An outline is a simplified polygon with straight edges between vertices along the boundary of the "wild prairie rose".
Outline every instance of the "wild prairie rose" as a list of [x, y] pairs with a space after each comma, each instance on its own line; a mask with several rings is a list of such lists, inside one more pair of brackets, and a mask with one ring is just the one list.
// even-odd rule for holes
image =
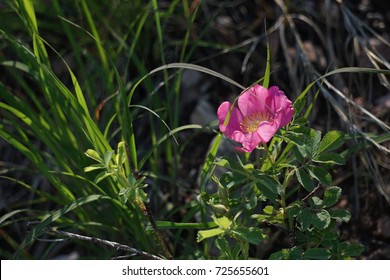
[[[244, 152], [251, 152], [261, 143], [266, 143], [272, 138], [279, 128], [286, 126], [291, 120], [294, 114], [292, 103], [278, 87], [274, 86], [268, 89], [260, 85], [254, 85], [239, 96], [238, 101], [238, 107], [232, 107], [231, 103], [226, 101], [219, 106], [217, 113], [219, 121], [219, 128], [226, 136], [237, 142], [241, 143], [242, 146], [237, 149]], [[224, 123], [231, 108], [231, 113], [227, 124]]]

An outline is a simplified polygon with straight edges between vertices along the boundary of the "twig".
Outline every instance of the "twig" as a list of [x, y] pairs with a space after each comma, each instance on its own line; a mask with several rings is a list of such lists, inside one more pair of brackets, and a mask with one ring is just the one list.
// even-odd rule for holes
[[61, 235], [67, 237], [71, 239], [75, 239], [89, 242], [114, 248], [117, 250], [121, 250], [126, 251], [131, 253], [131, 255], [137, 255], [149, 258], [155, 260], [163, 260], [163, 259], [155, 255], [130, 247], [129, 246], [112, 241], [102, 239], [94, 237], [91, 237], [73, 233], [60, 230], [50, 227], [49, 227], [45, 229], [45, 231], [50, 234], [54, 234]]
[[317, 187], [316, 187], [307, 195], [301, 200], [304, 201], [306, 200], [311, 196], [320, 188], [320, 184], [318, 184]]

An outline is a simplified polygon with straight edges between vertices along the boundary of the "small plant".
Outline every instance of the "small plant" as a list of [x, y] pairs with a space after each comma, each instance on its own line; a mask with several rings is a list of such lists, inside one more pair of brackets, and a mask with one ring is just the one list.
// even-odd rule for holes
[[103, 156], [93, 149], [88, 149], [85, 154], [88, 157], [97, 163], [90, 165], [84, 169], [85, 172], [100, 171], [97, 175], [95, 181], [96, 184], [105, 179], [110, 178], [118, 185], [120, 190], [118, 194], [119, 200], [124, 206], [127, 203], [133, 203], [149, 222], [153, 229], [154, 230], [148, 232], [157, 245], [156, 248], [157, 252], [166, 258], [172, 258], [171, 253], [168, 248], [161, 233], [157, 230], [155, 221], [149, 209], [147, 194], [142, 190], [148, 186], [144, 183], [145, 177], [139, 175], [134, 169], [130, 169], [128, 164], [129, 160], [127, 155], [125, 142], [119, 142], [116, 154], [114, 150], [106, 151]]
[[[339, 241], [338, 225], [343, 222], [348, 222], [352, 215], [346, 210], [335, 207], [341, 198], [341, 188], [332, 184], [332, 166], [344, 164], [344, 157], [336, 151], [344, 144], [344, 135], [338, 131], [331, 131], [322, 136], [321, 131], [307, 127], [307, 118], [311, 111], [309, 109], [302, 118], [300, 115], [304, 107], [303, 98], [306, 93], [304, 91], [294, 104], [276, 87], [266, 88], [256, 84], [241, 93], [238, 99], [238, 109], [228, 102], [222, 103], [218, 110], [219, 125], [221, 132], [242, 146], [235, 148], [243, 153], [235, 158], [220, 157], [215, 160], [214, 164], [227, 170], [221, 177], [212, 176], [217, 186], [217, 190], [214, 194], [202, 193], [200, 200], [213, 220], [215, 225], [212, 229], [198, 231], [198, 242], [213, 238], [222, 259], [249, 259], [250, 245], [261, 246], [262, 242], [272, 236], [277, 228], [283, 231], [289, 246], [271, 254], [270, 259], [347, 259], [360, 255], [364, 248], [359, 244]], [[255, 148], [259, 151], [250, 155]]]

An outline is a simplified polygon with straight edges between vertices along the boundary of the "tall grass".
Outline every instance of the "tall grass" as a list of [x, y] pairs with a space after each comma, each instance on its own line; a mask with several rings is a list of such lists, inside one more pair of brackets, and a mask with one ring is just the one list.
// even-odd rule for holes
[[[85, 94], [71, 68], [63, 61], [71, 81], [69, 85], [63, 84], [53, 72], [48, 53], [53, 51], [55, 56], [62, 58], [40, 35], [33, 3], [29, 1], [15, 1], [8, 4], [19, 16], [29, 34], [30, 42], [22, 43], [9, 32], [2, 31], [1, 35], [4, 40], [3, 50], [13, 60], [1, 60], [2, 67], [6, 69], [7, 77], [1, 85], [1, 112], [2, 116], [0, 136], [21, 152], [34, 164], [35, 171], [45, 177], [53, 188], [47, 191], [22, 183], [35, 196], [44, 198], [43, 203], [52, 201], [59, 210], [50, 215], [26, 201], [25, 220], [37, 219], [43, 221], [27, 237], [18, 249], [15, 257], [27, 258], [32, 257], [25, 248], [33, 243], [35, 238], [42, 235], [45, 226], [58, 222], [59, 228], [77, 230], [98, 237], [107, 237], [158, 254], [157, 248], [153, 249], [153, 234], [145, 234], [145, 228], [148, 222], [141, 209], [132, 201], [124, 204], [119, 201], [120, 186], [110, 178], [98, 184], [94, 183], [94, 175], [84, 174], [83, 169], [92, 162], [83, 153], [88, 149], [93, 149], [102, 155], [117, 148], [112, 136], [114, 132], [102, 133], [108, 124], [98, 124], [93, 118], [93, 109], [89, 108], [88, 103], [96, 104], [96, 99], [100, 96], [94, 96], [92, 101], [85, 99]], [[101, 67], [95, 70], [105, 76], [106, 90], [112, 89], [115, 85], [119, 86], [113, 113], [116, 120], [121, 126], [121, 136], [129, 145], [131, 163], [127, 168], [137, 168], [138, 162], [131, 119], [136, 115], [129, 110], [125, 86], [103, 47], [86, 2], [82, 2], [82, 11], [85, 15], [92, 31], [90, 41], [96, 44]], [[17, 210], [3, 218], [3, 224], [12, 217], [21, 212]], [[71, 42], [75, 42], [72, 31], [67, 31]], [[103, 251], [98, 257], [113, 253]], [[7, 86], [4, 82], [18, 85], [17, 87]], [[3, 256], [10, 257], [11, 253], [4, 251]], [[50, 257], [50, 252], [46, 251], [43, 256]], [[145, 20], [140, 19], [139, 24], [144, 24]], [[59, 10], [59, 5], [55, 2], [55, 8]], [[81, 53], [75, 49], [76, 57]], [[65, 30], [75, 27], [69, 25]], [[115, 93], [108, 90], [108, 95]], [[41, 147], [35, 147], [37, 142]]]

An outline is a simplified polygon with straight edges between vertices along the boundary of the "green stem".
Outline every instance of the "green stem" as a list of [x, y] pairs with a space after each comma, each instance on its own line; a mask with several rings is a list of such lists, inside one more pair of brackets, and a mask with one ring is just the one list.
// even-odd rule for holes
[[286, 219], [286, 214], [284, 210], [285, 210], [286, 206], [285, 199], [286, 201], [286, 191], [289, 184], [292, 178], [294, 173], [295, 173], [295, 171], [294, 169], [288, 172], [286, 169], [286, 173], [284, 181], [282, 185], [283, 189], [282, 188], [281, 199], [280, 203], [284, 213]]
[[289, 184], [295, 172], [295, 168], [290, 171], [286, 170], [286, 173], [284, 181], [282, 185], [282, 190], [280, 203], [283, 210], [284, 224], [285, 222], [286, 227], [288, 230], [290, 241], [291, 246], [295, 245], [294, 244], [294, 238], [295, 240], [293, 228], [290, 225], [289, 219], [286, 210], [286, 191]]

